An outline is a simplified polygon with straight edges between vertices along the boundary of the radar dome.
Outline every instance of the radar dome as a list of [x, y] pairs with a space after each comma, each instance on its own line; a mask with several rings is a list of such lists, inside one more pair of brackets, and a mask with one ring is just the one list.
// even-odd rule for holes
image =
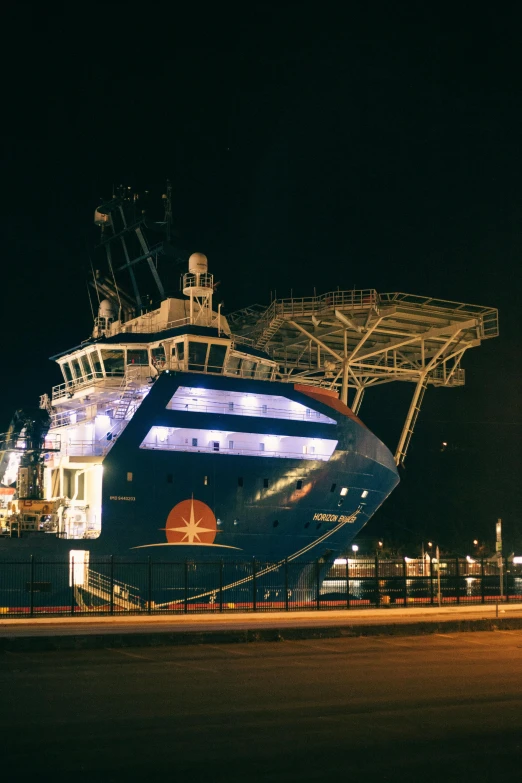
[[202, 274], [207, 272], [208, 266], [208, 259], [204, 254], [200, 253], [193, 253], [189, 258], [188, 265], [190, 273], [195, 274]]
[[115, 303], [108, 299], [105, 299], [100, 302], [99, 307], [98, 316], [101, 318], [107, 318], [114, 319], [116, 318], [117, 310]]

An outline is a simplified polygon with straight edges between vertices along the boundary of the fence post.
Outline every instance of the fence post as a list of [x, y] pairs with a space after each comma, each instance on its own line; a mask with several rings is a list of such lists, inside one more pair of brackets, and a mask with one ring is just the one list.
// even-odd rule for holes
[[189, 561], [185, 560], [184, 565], [184, 613], [186, 614], [188, 611], [188, 562]]
[[114, 613], [114, 557], [111, 553], [110, 560], [110, 614], [113, 615]]
[[224, 563], [222, 558], [220, 562], [219, 575], [219, 611], [223, 613], [223, 581]]
[[70, 564], [71, 572], [71, 584], [70, 607], [70, 614], [72, 615], [74, 614], [75, 594], [74, 596], [75, 581], [74, 558], [72, 555]]
[[147, 600], [148, 608], [148, 614], [150, 615], [152, 611], [152, 563], [150, 555], [148, 558], [148, 602]]
[[380, 606], [380, 596], [379, 573], [379, 557], [377, 552], [375, 558], [375, 603], [377, 608], [381, 607]]
[[319, 610], [320, 608], [320, 567], [319, 560], [316, 560], [316, 602], [316, 609]]
[[346, 557], [346, 608], [350, 610], [350, 601], [349, 580], [349, 565], [348, 554]]
[[407, 559], [403, 558], [403, 578], [404, 586], [403, 584], [404, 596], [404, 606], [406, 607], [408, 600], [407, 574], [407, 565], [406, 560]]
[[507, 556], [504, 560], [504, 564], [505, 584], [505, 590], [506, 602], [509, 602], [509, 582], [508, 567], [508, 563]]
[[257, 592], [256, 575], [257, 577], [256, 568], [256, 561], [254, 556], [252, 562], [252, 604], [254, 613], [257, 609]]
[[30, 616], [33, 617], [34, 607], [34, 557], [31, 553], [30, 558]]
[[485, 605], [485, 582], [484, 563], [484, 559], [485, 558], [481, 557], [481, 603]]
[[430, 569], [430, 604], [433, 605], [434, 603], [434, 599], [433, 578], [433, 560], [431, 555], [431, 553], [429, 557]]
[[289, 611], [289, 606], [288, 583], [288, 560], [289, 559], [285, 558], [284, 567], [284, 575], [285, 597], [285, 611]]
[[458, 555], [455, 559], [456, 569], [456, 600], [458, 606], [460, 603], [460, 585], [459, 564], [459, 560]]

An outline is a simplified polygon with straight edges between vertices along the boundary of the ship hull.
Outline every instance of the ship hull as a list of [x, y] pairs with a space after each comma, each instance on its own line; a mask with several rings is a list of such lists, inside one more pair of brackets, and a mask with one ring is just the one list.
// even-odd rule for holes
[[[101, 493], [101, 533], [97, 539], [62, 539], [46, 533], [29, 533], [17, 538], [0, 538], [0, 560], [24, 562], [32, 555], [36, 560], [62, 562], [87, 555], [92, 565], [105, 563], [111, 555], [120, 560], [202, 564], [256, 561], [260, 564], [290, 562], [294, 569], [302, 562], [302, 587], [306, 590], [311, 577], [307, 563], [320, 562], [320, 581], [334, 558], [344, 551], [400, 480], [390, 451], [344, 406], [320, 395], [313, 400], [289, 384], [169, 372], [158, 379], [104, 459]], [[213, 451], [206, 446], [186, 450], [142, 447], [152, 427], [218, 432], [229, 430], [311, 439], [315, 442], [337, 442], [329, 459], [318, 459], [309, 454], [293, 458], [260, 454], [248, 455]], [[195, 386], [226, 392], [238, 390], [250, 394], [275, 394], [310, 407], [324, 417], [322, 421], [298, 421], [256, 416], [232, 416], [214, 412], [197, 412], [167, 409], [178, 389]], [[198, 594], [208, 586], [208, 577], [202, 578], [190, 593]], [[130, 578], [120, 570], [121, 581]]]

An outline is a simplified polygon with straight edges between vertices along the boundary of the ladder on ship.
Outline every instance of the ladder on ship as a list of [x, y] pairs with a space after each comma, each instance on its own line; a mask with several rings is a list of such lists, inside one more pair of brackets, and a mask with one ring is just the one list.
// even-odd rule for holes
[[138, 376], [134, 373], [132, 373], [128, 370], [121, 384], [121, 396], [118, 401], [114, 414], [114, 419], [121, 421], [126, 418], [133, 404], [137, 400], [139, 389]]
[[256, 348], [260, 349], [264, 348], [276, 332], [278, 331], [284, 320], [284, 316], [279, 316], [274, 317], [263, 330], [256, 342]]
[[408, 449], [415, 427], [422, 404], [423, 398], [426, 391], [428, 380], [427, 373], [418, 382], [401, 437], [395, 456], [395, 461], [397, 465], [403, 465], [405, 460]]

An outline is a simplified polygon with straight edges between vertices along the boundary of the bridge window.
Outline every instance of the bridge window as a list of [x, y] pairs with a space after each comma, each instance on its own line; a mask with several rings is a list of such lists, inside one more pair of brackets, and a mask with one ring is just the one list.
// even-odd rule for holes
[[85, 354], [79, 356], [79, 360], [84, 378], [88, 378], [91, 374], [91, 371], [88, 360], [86, 355]]
[[148, 366], [149, 362], [147, 349], [128, 349], [127, 354], [127, 365]]
[[241, 365], [241, 375], [248, 378], [250, 377], [254, 377], [257, 363], [251, 360], [247, 359], [243, 359]]
[[211, 344], [210, 346], [208, 360], [208, 372], [220, 372], [222, 371], [227, 349], [226, 345], [216, 344]]
[[64, 362], [62, 365], [62, 369], [64, 377], [67, 383], [70, 384], [73, 382], [73, 377], [72, 372], [70, 366], [68, 362]]
[[237, 375], [239, 371], [239, 367], [241, 360], [240, 356], [232, 355], [229, 358], [226, 370], [230, 374]]
[[124, 350], [108, 350], [102, 349], [101, 352], [103, 362], [106, 376], [119, 376], [124, 374]]
[[165, 350], [163, 345], [159, 345], [151, 349], [152, 362], [154, 366], [164, 367], [166, 360]]
[[78, 359], [72, 359], [71, 363], [73, 372], [76, 378], [76, 380], [81, 380], [82, 376], [82, 374], [79, 363]]
[[189, 342], [188, 357], [188, 370], [204, 371], [205, 369], [207, 350], [208, 346], [207, 343], [191, 341]]
[[261, 362], [258, 364], [257, 377], [260, 379], [268, 379], [271, 377], [273, 368], [271, 365]]
[[89, 353], [94, 372], [96, 377], [102, 377], [103, 373], [101, 364], [98, 352], [96, 350]]

